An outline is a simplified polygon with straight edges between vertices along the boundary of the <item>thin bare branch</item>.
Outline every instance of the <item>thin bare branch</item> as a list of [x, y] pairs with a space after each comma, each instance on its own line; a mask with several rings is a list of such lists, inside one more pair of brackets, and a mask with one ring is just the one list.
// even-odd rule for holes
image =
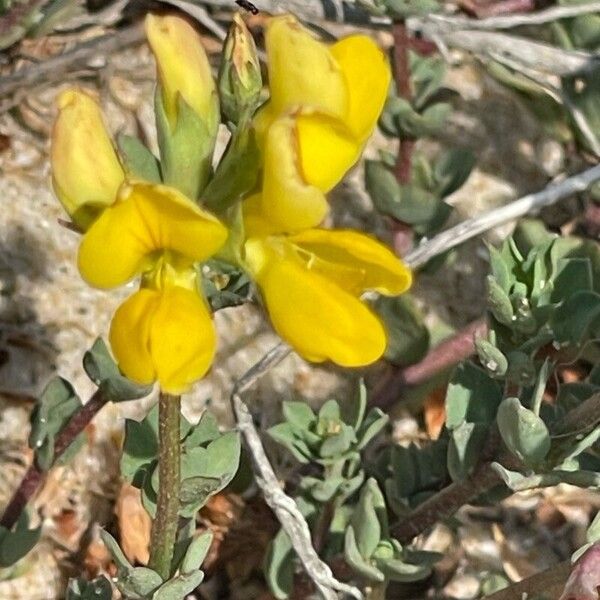
[[251, 457], [257, 483], [263, 493], [266, 502], [274, 512], [288, 536], [296, 553], [304, 567], [306, 572], [326, 600], [335, 600], [340, 592], [361, 600], [362, 594], [358, 589], [335, 579], [329, 566], [320, 559], [312, 544], [310, 531], [307, 523], [293, 499], [283, 491], [268, 459], [248, 408], [241, 398], [241, 394], [272, 367], [276, 365], [290, 353], [291, 349], [286, 344], [278, 344], [236, 382], [231, 396], [231, 400], [239, 429], [243, 436]]
[[476, 216], [446, 230], [429, 240], [425, 240], [405, 257], [405, 262], [414, 268], [421, 266], [433, 258], [493, 228], [524, 216], [538, 211], [559, 201], [586, 190], [594, 183], [600, 180], [600, 164], [566, 179], [559, 183], [553, 183], [541, 191], [527, 195], [509, 204]]
[[184, 0], [159, 0], [162, 2], [176, 7], [185, 12], [194, 18], [208, 30], [212, 32], [219, 40], [224, 40], [228, 32], [213, 18], [209, 15], [205, 8], [195, 3]]

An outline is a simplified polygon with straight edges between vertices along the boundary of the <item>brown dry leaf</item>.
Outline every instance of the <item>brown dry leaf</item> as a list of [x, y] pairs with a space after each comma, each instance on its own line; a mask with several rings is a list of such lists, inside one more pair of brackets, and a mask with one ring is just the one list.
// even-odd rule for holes
[[51, 534], [52, 538], [62, 546], [72, 551], [77, 551], [82, 537], [87, 528], [87, 524], [75, 510], [65, 509], [53, 517], [54, 529]]
[[83, 564], [86, 576], [90, 579], [95, 579], [99, 574], [107, 573], [112, 577], [116, 576], [117, 570], [116, 566], [113, 562], [110, 553], [102, 541], [98, 538], [93, 540], [87, 547], [83, 559]]
[[424, 416], [426, 429], [429, 436], [432, 440], [438, 439], [444, 425], [446, 419], [445, 400], [446, 391], [445, 387], [439, 387], [429, 394], [424, 403]]
[[117, 516], [121, 547], [128, 560], [132, 563], [147, 564], [149, 559], [149, 546], [152, 521], [142, 504], [140, 490], [125, 482], [121, 487], [116, 503], [115, 512]]

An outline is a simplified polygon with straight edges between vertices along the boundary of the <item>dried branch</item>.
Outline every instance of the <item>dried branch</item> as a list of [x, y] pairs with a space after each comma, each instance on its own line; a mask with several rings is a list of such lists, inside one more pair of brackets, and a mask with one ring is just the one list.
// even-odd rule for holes
[[559, 183], [553, 183], [541, 191], [527, 195], [509, 204], [474, 217], [446, 230], [429, 240], [424, 241], [405, 257], [405, 262], [413, 268], [418, 268], [433, 258], [493, 228], [521, 217], [527, 214], [536, 212], [561, 200], [586, 190], [594, 183], [600, 180], [600, 164], [566, 179]]
[[358, 599], [362, 599], [362, 594], [357, 588], [340, 582], [335, 579], [329, 566], [321, 560], [312, 545], [309, 527], [294, 501], [281, 489], [280, 484], [267, 457], [248, 408], [241, 398], [241, 394], [266, 372], [286, 357], [292, 351], [286, 344], [278, 344], [236, 382], [232, 391], [231, 400], [239, 429], [244, 438], [252, 460], [257, 483], [263, 493], [265, 500], [274, 512], [291, 541], [293, 547], [308, 575], [326, 600], [337, 598], [337, 592], [341, 592]]
[[485, 600], [519, 600], [523, 598], [533, 598], [542, 593], [546, 596], [554, 598], [558, 598], [569, 575], [571, 568], [571, 564], [568, 559], [540, 573], [534, 575], [512, 585], [504, 589], [485, 597]]
[[144, 40], [143, 28], [137, 24], [120, 31], [103, 35], [83, 43], [68, 51], [26, 68], [21, 69], [10, 75], [2, 77], [0, 81], [0, 98], [16, 95], [10, 102], [5, 102], [0, 105], [0, 113], [8, 110], [20, 101], [20, 95], [25, 93], [27, 89], [57, 80], [76, 65], [84, 64], [101, 54], [108, 55], [124, 48], [140, 43]]
[[218, 22], [209, 15], [205, 8], [189, 1], [181, 0], [160, 0], [161, 2], [172, 5], [187, 13], [195, 19], [207, 29], [213, 33], [218, 39], [223, 40], [226, 38], [227, 32]]
[[[85, 428], [108, 401], [102, 391], [98, 389], [87, 402], [75, 412], [57, 436], [55, 442], [54, 462], [56, 461], [72, 443], [75, 439]], [[34, 462], [30, 466], [8, 504], [0, 521], [0, 525], [9, 529], [15, 524], [29, 501], [35, 494], [45, 478], [45, 472], [39, 469]]]

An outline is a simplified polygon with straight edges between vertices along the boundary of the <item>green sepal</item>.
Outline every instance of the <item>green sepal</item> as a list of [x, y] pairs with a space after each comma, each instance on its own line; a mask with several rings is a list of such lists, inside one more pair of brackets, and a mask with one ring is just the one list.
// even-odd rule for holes
[[179, 190], [190, 199], [196, 201], [206, 186], [212, 170], [212, 158], [215, 142], [215, 136], [209, 130], [205, 122], [187, 103], [180, 94], [177, 99], [177, 123], [172, 131], [164, 109], [160, 84], [156, 91], [154, 103], [157, 129], [157, 135], [160, 151], [162, 175], [164, 183]]
[[256, 135], [253, 127], [244, 121], [234, 132], [223, 156], [213, 176], [202, 193], [202, 201], [208, 209], [220, 215], [226, 211], [256, 186], [260, 169], [260, 152], [256, 142]]
[[83, 367], [88, 376], [102, 391], [110, 401], [117, 402], [138, 399], [149, 395], [152, 390], [153, 385], [141, 385], [131, 381], [122, 375], [117, 365], [110, 354], [109, 350], [102, 338], [97, 338], [91, 348], [83, 356]]
[[139, 138], [125, 134], [118, 135], [117, 141], [123, 165], [128, 175], [136, 179], [140, 179], [152, 183], [161, 183], [161, 179], [160, 166], [158, 160], [154, 155], [143, 143]]

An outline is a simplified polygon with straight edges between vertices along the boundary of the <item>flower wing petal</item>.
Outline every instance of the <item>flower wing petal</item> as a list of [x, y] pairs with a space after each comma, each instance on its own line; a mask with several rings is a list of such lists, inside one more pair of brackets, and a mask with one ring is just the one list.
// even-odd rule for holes
[[277, 333], [292, 346], [305, 359], [316, 362], [330, 360], [344, 367], [355, 367], [370, 364], [382, 356], [387, 342], [385, 331], [378, 317], [361, 301], [329, 280], [292, 257], [279, 254], [265, 240], [253, 239], [246, 242], [246, 254], [248, 261], [253, 267], [253, 273], [262, 293], [270, 318]]
[[310, 229], [291, 236], [289, 241], [325, 262], [331, 265], [339, 265], [341, 274], [343, 266], [356, 272], [360, 270], [362, 274], [361, 291], [371, 289], [385, 295], [398, 295], [410, 288], [412, 281], [412, 274], [410, 270], [387, 246], [365, 234], [350, 230], [338, 230]]
[[191, 263], [207, 259], [223, 245], [227, 237], [227, 230], [214, 216], [200, 208], [193, 202], [176, 190], [167, 186], [144, 183], [135, 183], [123, 185], [119, 200], [105, 211], [93, 224], [83, 238], [79, 248], [78, 265], [83, 278], [92, 285], [102, 288], [112, 288], [127, 282], [146, 268], [156, 250], [171, 250], [179, 254], [179, 261]]

